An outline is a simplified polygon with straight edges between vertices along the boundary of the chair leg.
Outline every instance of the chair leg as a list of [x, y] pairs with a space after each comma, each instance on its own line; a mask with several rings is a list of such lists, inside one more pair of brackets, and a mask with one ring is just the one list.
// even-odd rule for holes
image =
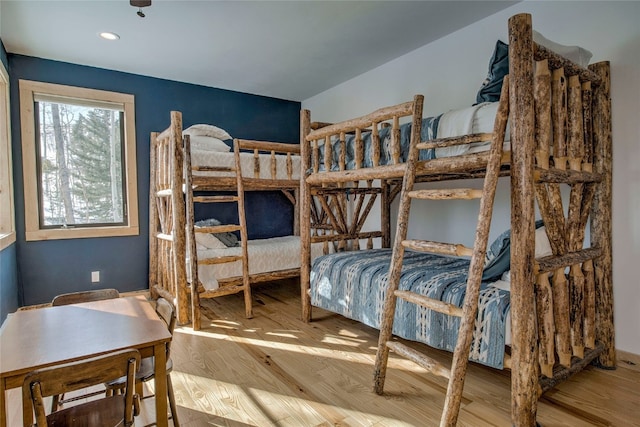
[[58, 410], [60, 400], [63, 399], [64, 395], [54, 395], [53, 397], [52, 395], [51, 413], [52, 413]]
[[177, 411], [173, 389], [172, 383], [170, 375], [167, 375], [167, 384], [168, 396], [171, 414], [174, 427], [179, 427], [179, 424], [177, 415]]
[[139, 396], [141, 400], [144, 396], [143, 389], [143, 382], [141, 381], [137, 381], [135, 385], [136, 390], [135, 391]]

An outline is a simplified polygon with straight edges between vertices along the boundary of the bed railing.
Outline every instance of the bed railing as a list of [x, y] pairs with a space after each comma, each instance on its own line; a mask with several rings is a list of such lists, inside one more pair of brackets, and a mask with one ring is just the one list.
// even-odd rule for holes
[[[586, 349], [596, 350], [595, 328], [596, 306], [594, 259], [601, 257], [601, 248], [583, 249], [586, 226], [595, 192], [602, 179], [602, 174], [593, 173], [594, 149], [593, 108], [593, 88], [601, 85], [603, 80], [593, 71], [579, 67], [539, 45], [534, 45], [535, 71], [533, 88], [535, 111], [535, 193], [555, 258], [537, 273], [535, 287], [539, 349], [538, 361], [543, 375], [552, 379], [556, 356], [561, 366], [570, 368], [572, 356], [584, 359]], [[570, 186], [568, 213], [565, 218], [560, 182]], [[564, 269], [569, 268], [569, 276], [565, 277]]]
[[150, 145], [150, 154], [149, 243], [149, 280], [150, 290], [153, 296], [161, 296], [176, 303], [179, 323], [188, 323], [189, 304], [186, 269], [184, 258], [186, 251], [186, 233], [185, 204], [183, 194], [183, 166], [184, 162], [182, 142], [182, 117], [180, 112], [171, 111], [171, 125], [161, 133], [151, 132]]

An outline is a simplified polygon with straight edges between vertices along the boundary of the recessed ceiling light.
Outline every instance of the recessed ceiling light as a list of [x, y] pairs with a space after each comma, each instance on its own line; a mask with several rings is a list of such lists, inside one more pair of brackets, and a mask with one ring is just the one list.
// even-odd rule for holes
[[111, 32], [100, 32], [99, 35], [102, 38], [108, 40], [116, 40], [120, 39], [120, 36], [118, 34]]

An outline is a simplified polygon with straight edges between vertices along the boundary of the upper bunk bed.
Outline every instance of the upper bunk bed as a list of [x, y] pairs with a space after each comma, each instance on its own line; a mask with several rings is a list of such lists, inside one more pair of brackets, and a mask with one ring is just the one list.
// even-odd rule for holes
[[[614, 328], [612, 310], [611, 194], [611, 112], [609, 62], [601, 62], [584, 67], [533, 41], [531, 16], [523, 13], [509, 19], [508, 80], [509, 144], [504, 146], [498, 174], [511, 177], [511, 229], [497, 241], [495, 250], [505, 257], [511, 283], [494, 286], [497, 310], [511, 318], [502, 317], [502, 335], [510, 333], [509, 357], [503, 359], [505, 341], [495, 345], [500, 355], [497, 367], [512, 367], [512, 420], [515, 425], [535, 425], [536, 400], [545, 391], [593, 361], [602, 366], [615, 367]], [[309, 321], [313, 304], [379, 328], [391, 256], [390, 204], [403, 190], [403, 178], [407, 167], [415, 168], [415, 182], [455, 180], [485, 176], [490, 152], [467, 152], [450, 157], [431, 158], [427, 150], [443, 150], [464, 142], [477, 144], [495, 138], [495, 132], [445, 137], [428, 132], [434, 118], [422, 118], [422, 96], [416, 96], [413, 101], [377, 110], [371, 114], [312, 130], [309, 110], [301, 113], [301, 151], [303, 176], [301, 186], [301, 232], [303, 255], [301, 270], [302, 319]], [[356, 198], [344, 215], [333, 212], [330, 221], [336, 232], [327, 236], [314, 236], [310, 229], [314, 198], [321, 200]], [[404, 315], [408, 337], [434, 346], [433, 334], [442, 337], [456, 328], [439, 314], [435, 322], [445, 326], [442, 332], [422, 327], [419, 319], [434, 318], [429, 309], [419, 307], [396, 316], [394, 324]], [[463, 278], [470, 265], [457, 257], [445, 261], [455, 269], [433, 273], [432, 265], [444, 262], [431, 260], [414, 270], [407, 269], [406, 276], [428, 275], [417, 280], [417, 288], [428, 290], [435, 275]], [[341, 241], [344, 249], [357, 250], [365, 239], [370, 250], [372, 238], [379, 238], [382, 248], [361, 255], [349, 251], [319, 258], [311, 265], [310, 244], [324, 240]], [[361, 231], [370, 209], [369, 200], [380, 198], [380, 231]], [[461, 306], [464, 287], [453, 280], [441, 294], [455, 295], [446, 302]], [[419, 144], [426, 149], [408, 167], [405, 154]], [[549, 253], [536, 253], [536, 235], [548, 241]], [[536, 202], [545, 227], [536, 233]], [[569, 199], [563, 201], [561, 187], [569, 191]], [[585, 241], [586, 227], [590, 226], [590, 242]], [[510, 247], [510, 251], [500, 251], [499, 245]], [[502, 273], [494, 273], [493, 280], [502, 278]], [[452, 349], [442, 342], [435, 347]]]

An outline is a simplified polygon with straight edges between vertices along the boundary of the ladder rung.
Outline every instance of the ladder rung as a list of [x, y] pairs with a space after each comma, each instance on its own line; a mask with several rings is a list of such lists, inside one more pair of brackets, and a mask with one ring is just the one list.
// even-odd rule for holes
[[193, 199], [194, 202], [203, 203], [221, 203], [236, 202], [239, 200], [239, 196], [222, 195], [217, 196], [194, 196]]
[[200, 293], [202, 298], [206, 298], [215, 297], [234, 294], [239, 292], [245, 290], [243, 283], [238, 285], [230, 285], [222, 286], [216, 289], [208, 290], [203, 288]]
[[482, 189], [461, 188], [459, 189], [431, 189], [415, 190], [408, 193], [409, 197], [417, 199], [433, 200], [454, 199], [463, 199], [467, 200], [472, 199], [478, 199], [482, 197], [483, 193]]
[[491, 141], [493, 137], [493, 133], [479, 133], [477, 134], [471, 134], [467, 135], [444, 138], [435, 139], [424, 142], [421, 142], [415, 145], [419, 149], [429, 149], [442, 148], [460, 145], [464, 145], [478, 142]]
[[243, 228], [239, 225], [218, 225], [216, 226], [194, 227], [194, 231], [200, 233], [219, 233], [239, 231]]
[[160, 190], [156, 192], [156, 195], [159, 197], [168, 197], [172, 196], [173, 192], [171, 189], [163, 189], [165, 190]]
[[198, 259], [198, 264], [207, 265], [219, 264], [235, 262], [243, 259], [244, 258], [240, 255], [235, 255], [237, 256], [225, 256], [200, 259]]
[[404, 300], [441, 313], [458, 317], [462, 317], [463, 313], [463, 309], [455, 305], [412, 292], [399, 290], [397, 290], [393, 293], [399, 298]]
[[173, 236], [172, 234], [158, 233], [157, 235], [156, 233], [156, 238], [160, 239], [161, 240], [173, 242]]
[[469, 257], [473, 255], [473, 249], [460, 244], [454, 244], [420, 240], [403, 240], [402, 245], [407, 248], [415, 251], [435, 253], [440, 254], [458, 256], [467, 256]]
[[435, 360], [411, 348], [404, 344], [397, 341], [387, 341], [386, 346], [400, 355], [414, 362], [420, 366], [436, 375], [449, 379], [451, 371]]
[[193, 171], [220, 172], [235, 172], [236, 168], [234, 167], [220, 166], [193, 166], [192, 169]]

